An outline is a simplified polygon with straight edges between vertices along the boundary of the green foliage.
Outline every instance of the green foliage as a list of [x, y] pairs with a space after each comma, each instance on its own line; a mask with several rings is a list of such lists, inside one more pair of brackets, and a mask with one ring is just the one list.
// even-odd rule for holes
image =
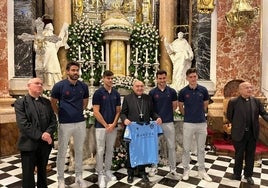
[[[94, 75], [95, 82], [94, 85], [99, 85], [99, 82], [101, 78], [101, 67], [99, 62], [101, 61], [102, 55], [101, 53], [102, 49], [103, 44], [104, 46], [103, 37], [103, 30], [102, 30], [100, 25], [99, 24], [95, 24], [85, 21], [87, 20], [82, 19], [69, 26], [69, 33], [68, 40], [67, 42], [70, 48], [69, 49], [67, 54], [67, 58], [72, 61], [76, 61], [76, 63], [79, 59], [78, 60], [79, 54], [78, 56], [79, 47], [80, 45], [81, 51], [81, 57], [84, 61], [81, 67], [82, 71], [82, 73], [81, 77], [82, 77], [84, 81], [89, 82], [91, 69], [89, 62], [91, 58], [91, 52], [93, 56], [95, 63], [93, 67]], [[90, 45], [92, 45], [92, 52], [91, 51]]]
[[93, 108], [90, 109], [86, 108], [83, 112], [84, 117], [86, 121], [86, 124], [87, 128], [92, 127], [90, 126], [94, 125], [95, 121], [95, 118], [93, 114]]
[[[129, 69], [131, 76], [134, 76], [135, 71], [135, 67], [133, 64], [136, 60], [136, 49], [138, 49], [138, 56], [137, 60], [139, 64], [138, 69], [138, 79], [143, 80], [145, 79], [145, 69], [144, 64], [146, 61], [146, 48], [148, 51], [148, 62], [151, 66], [148, 69], [149, 79], [152, 83], [155, 77], [154, 73], [155, 69], [153, 65], [158, 59], [159, 53], [158, 54], [159, 42], [159, 33], [156, 27], [150, 24], [140, 23], [136, 23], [133, 28], [133, 29], [132, 33], [130, 37], [131, 53], [131, 65]], [[157, 55], [156, 53], [157, 50]]]
[[[84, 81], [89, 82], [91, 69], [89, 62], [91, 54], [90, 45], [94, 46], [92, 49], [95, 62], [94, 67], [94, 75], [95, 81], [94, 85], [98, 86], [100, 84], [101, 76], [101, 69], [100, 62], [102, 57], [101, 51], [104, 44], [103, 37], [103, 28], [98, 24], [93, 24], [83, 19], [76, 22], [69, 26], [69, 31], [68, 44], [70, 47], [67, 54], [67, 58], [72, 61], [78, 61], [78, 56], [79, 46], [80, 46], [82, 55], [81, 56], [83, 60], [85, 60], [81, 67], [82, 69], [82, 77]], [[131, 54], [130, 53], [131, 63], [129, 69], [130, 77], [134, 77], [135, 69], [134, 63], [136, 59], [136, 48], [138, 51], [138, 60], [139, 64], [137, 72], [138, 72], [138, 79], [144, 81], [145, 77], [145, 69], [144, 64], [146, 61], [146, 48], [148, 51], [148, 62], [150, 65], [148, 69], [149, 79], [152, 84], [154, 79], [155, 68], [153, 65], [157, 60], [159, 55], [158, 51], [159, 45], [159, 35], [158, 31], [155, 26], [149, 24], [141, 23], [137, 23], [131, 28], [122, 28], [122, 26], [110, 26], [110, 28], [104, 28], [107, 29], [124, 29], [130, 32], [132, 31], [130, 38]], [[129, 84], [125, 84], [121, 86], [129, 89]], [[129, 80], [127, 77], [125, 80]]]

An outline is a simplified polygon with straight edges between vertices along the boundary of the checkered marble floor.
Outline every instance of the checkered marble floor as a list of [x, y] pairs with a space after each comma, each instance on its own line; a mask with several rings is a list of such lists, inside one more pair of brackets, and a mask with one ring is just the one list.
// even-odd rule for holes
[[[253, 177], [255, 184], [254, 186], [247, 184], [244, 178], [240, 181], [230, 179], [235, 161], [231, 158], [226, 156], [218, 156], [211, 152], [207, 152], [206, 157], [205, 164], [207, 172], [213, 180], [212, 182], [207, 182], [199, 178], [197, 169], [196, 156], [192, 155], [190, 177], [188, 181], [171, 179], [168, 174], [169, 172], [169, 167], [159, 167], [157, 175], [149, 178], [152, 183], [150, 186], [146, 185], [146, 186], [140, 182], [141, 178], [135, 178], [132, 184], [127, 184], [127, 170], [123, 168], [113, 173], [119, 180], [108, 183], [107, 187], [116, 188], [137, 188], [142, 187], [165, 188], [173, 187], [178, 188], [219, 188], [240, 187], [263, 188], [268, 187], [268, 159], [263, 159], [257, 162], [257, 164], [254, 168], [254, 173]], [[21, 187], [21, 170], [20, 155], [13, 155], [13, 156], [2, 158], [0, 160], [0, 187], [17, 188]], [[53, 150], [50, 156], [49, 164], [52, 164], [52, 170], [48, 172], [48, 180], [49, 188], [57, 188], [56, 156], [57, 151]], [[83, 178], [88, 182], [88, 187], [93, 188], [97, 187], [98, 176], [94, 171], [85, 168], [83, 172]], [[74, 173], [70, 173], [66, 171], [65, 174], [65, 180], [67, 187], [75, 187], [74, 183], [75, 179]], [[177, 172], [181, 175], [183, 171], [182, 167], [179, 163], [177, 167]], [[149, 168], [145, 170], [150, 170]]]

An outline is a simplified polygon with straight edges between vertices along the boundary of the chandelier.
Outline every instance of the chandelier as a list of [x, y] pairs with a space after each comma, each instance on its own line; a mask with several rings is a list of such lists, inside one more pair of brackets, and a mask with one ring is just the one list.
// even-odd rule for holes
[[259, 9], [260, 8], [256, 7], [253, 8], [249, 3], [250, 0], [233, 0], [232, 6], [231, 10], [228, 11], [225, 16], [227, 22], [229, 26], [239, 29], [235, 32], [238, 36], [242, 36], [245, 32], [244, 30], [252, 23], [254, 19], [259, 13]]

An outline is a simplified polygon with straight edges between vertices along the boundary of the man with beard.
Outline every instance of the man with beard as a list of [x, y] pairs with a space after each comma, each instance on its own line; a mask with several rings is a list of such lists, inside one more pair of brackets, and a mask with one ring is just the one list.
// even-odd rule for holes
[[51, 99], [52, 107], [55, 113], [58, 117], [59, 123], [58, 141], [59, 145], [57, 159], [58, 183], [59, 188], [65, 188], [64, 175], [65, 159], [69, 140], [72, 135], [74, 139], [75, 165], [75, 182], [81, 187], [88, 187], [86, 182], [82, 178], [82, 169], [83, 147], [84, 141], [86, 134], [86, 124], [85, 119], [83, 114], [83, 110], [87, 107], [89, 95], [88, 86], [84, 83], [78, 80], [79, 76], [79, 64], [75, 62], [71, 62], [67, 64], [66, 69], [67, 79], [61, 81], [55, 84], [52, 90], [51, 95]]

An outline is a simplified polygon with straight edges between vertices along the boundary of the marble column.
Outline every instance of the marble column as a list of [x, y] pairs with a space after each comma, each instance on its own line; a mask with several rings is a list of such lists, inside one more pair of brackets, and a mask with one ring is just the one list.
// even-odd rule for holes
[[[160, 19], [159, 22], [159, 32], [160, 36], [166, 37], [169, 42], [173, 41], [174, 39], [174, 33], [175, 17], [174, 18], [175, 5], [174, 0], [160, 0], [160, 10], [159, 14]], [[160, 44], [161, 57], [160, 60], [160, 68], [165, 70], [168, 72], [167, 79], [168, 83], [171, 83], [172, 75], [172, 64], [170, 59], [166, 51], [163, 41]]]
[[196, 66], [199, 78], [199, 79], [204, 80], [210, 80], [210, 53], [211, 49], [210, 45], [211, 41], [211, 15], [209, 14], [202, 14], [197, 11], [197, 1], [193, 0], [192, 11], [192, 46], [194, 54], [195, 64], [195, 68]]
[[0, 92], [1, 90], [0, 98], [2, 94], [3, 95], [2, 91], [6, 90], [8, 86], [8, 50], [7, 31], [7, 0], [3, 0], [2, 4], [1, 2], [0, 5], [0, 13], [1, 11], [0, 18], [0, 26], [1, 24], [0, 33], [1, 33], [0, 38], [0, 55], [1, 53], [0, 60], [1, 69], [0, 80]]
[[[66, 23], [71, 24], [72, 20], [71, 19], [71, 1], [67, 0], [54, 0], [54, 20], [53, 18], [54, 30], [55, 34], [58, 35], [64, 23]], [[65, 70], [67, 62], [68, 64], [67, 55], [67, 51], [63, 48], [65, 47], [61, 47], [58, 52], [58, 56], [61, 66], [63, 77], [66, 77]]]
[[21, 40], [17, 38], [17, 36], [22, 34], [23, 33], [34, 34], [35, 30], [35, 26], [33, 20], [37, 19], [36, 18], [36, 1], [34, 0], [16, 0], [18, 1], [14, 1], [14, 42], [15, 50], [14, 48], [15, 73], [15, 77], [30, 77], [34, 76], [34, 61], [35, 55], [32, 42], [26, 43]]
[[[254, 96], [261, 96], [261, 76], [262, 72], [261, 59], [261, 26], [262, 28], [260, 16], [256, 17], [253, 23], [249, 24], [245, 30], [246, 34], [240, 38], [235, 35], [237, 28], [233, 28], [228, 26], [225, 18], [226, 13], [231, 9], [232, 1], [218, 0], [217, 6], [221, 8], [217, 8], [217, 55], [216, 76], [217, 74], [216, 91], [217, 89], [215, 96], [223, 96], [223, 91], [224, 87], [228, 82], [232, 80], [239, 79], [248, 81], [252, 83], [254, 87]], [[252, 7], [261, 7], [261, 0], [257, 0], [250, 3]]]

